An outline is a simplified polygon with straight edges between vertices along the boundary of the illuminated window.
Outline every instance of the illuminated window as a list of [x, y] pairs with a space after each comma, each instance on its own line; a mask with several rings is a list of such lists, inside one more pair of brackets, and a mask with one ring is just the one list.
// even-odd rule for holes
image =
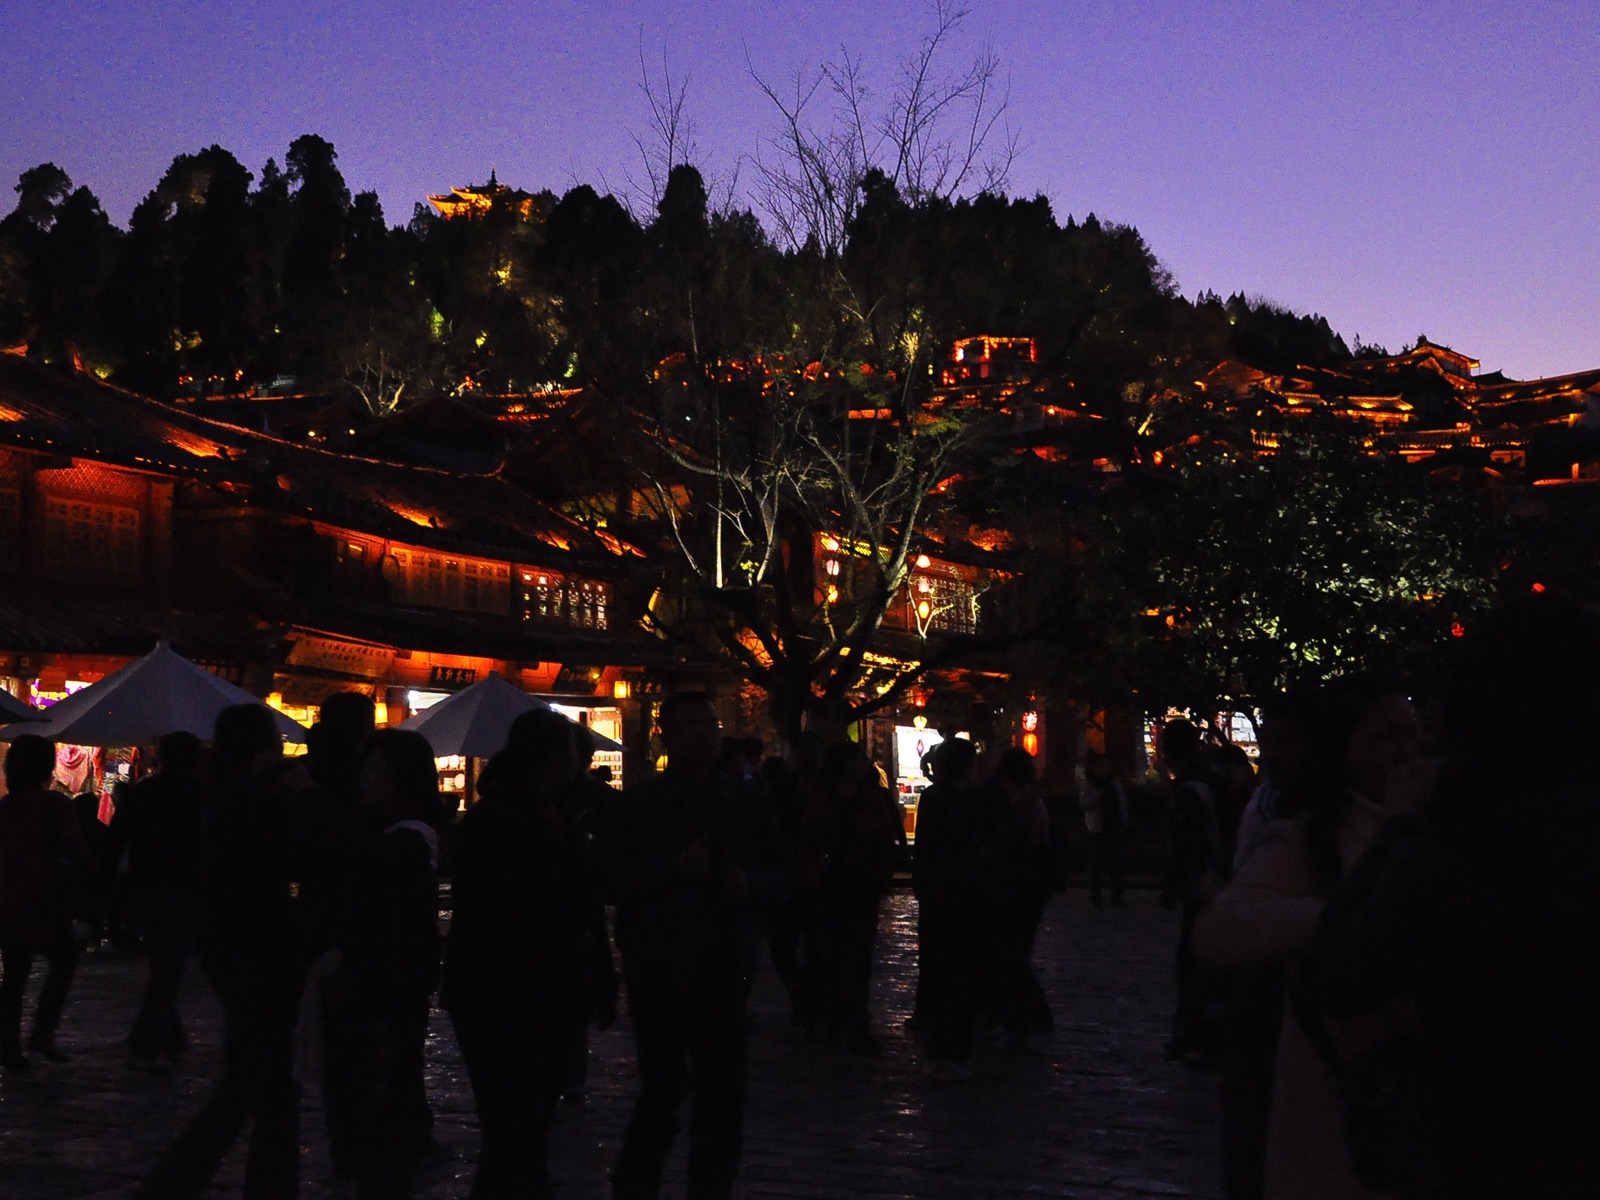
[[607, 584], [589, 580], [569, 579], [551, 572], [522, 572], [521, 603], [520, 618], [525, 622], [563, 628], [602, 630], [608, 629], [609, 589]]

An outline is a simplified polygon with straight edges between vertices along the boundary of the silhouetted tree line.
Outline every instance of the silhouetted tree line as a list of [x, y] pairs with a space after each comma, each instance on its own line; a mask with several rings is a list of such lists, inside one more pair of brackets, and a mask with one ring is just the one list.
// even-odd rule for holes
[[751, 210], [712, 205], [696, 168], [676, 165], [647, 220], [588, 185], [534, 195], [526, 216], [509, 190], [478, 218], [446, 220], [419, 203], [407, 225], [390, 225], [374, 192], [351, 194], [330, 142], [308, 133], [254, 175], [220, 145], [177, 156], [121, 231], [108, 219], [94, 193], [51, 162], [22, 173], [15, 209], [0, 221], [0, 344], [25, 344], [43, 362], [81, 361], [119, 384], [154, 395], [239, 391], [292, 381], [299, 390], [355, 393], [377, 414], [435, 394], [527, 392], [554, 382], [638, 388], [674, 353], [697, 364], [780, 354], [801, 362], [866, 362], [916, 389], [953, 337], [981, 332], [1038, 338], [1041, 374], [1071, 377], [1082, 396], [1113, 403], [1161, 362], [1241, 355], [1253, 361], [1324, 361], [1350, 353], [1325, 322], [1243, 297], [1184, 299], [1136, 230], [1090, 217], [1058, 221], [1048, 201], [992, 194], [907, 200], [881, 170], [868, 171], [841, 247], [781, 249]]

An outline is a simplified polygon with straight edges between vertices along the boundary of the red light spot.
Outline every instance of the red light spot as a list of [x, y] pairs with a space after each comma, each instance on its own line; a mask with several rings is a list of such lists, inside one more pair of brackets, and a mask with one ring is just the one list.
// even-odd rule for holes
[[1463, 625], [1459, 623], [1453, 623], [1450, 629], [1451, 636], [1455, 638], [1460, 638], [1464, 637], [1465, 629]]
[[1534, 582], [1532, 585], [1532, 590], [1534, 593], [1541, 594], [1546, 591], [1545, 585], [1541, 582]]

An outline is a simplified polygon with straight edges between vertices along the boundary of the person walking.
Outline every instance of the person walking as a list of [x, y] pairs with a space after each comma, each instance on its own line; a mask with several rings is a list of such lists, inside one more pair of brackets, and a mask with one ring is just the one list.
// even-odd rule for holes
[[440, 1002], [450, 1014], [478, 1112], [482, 1143], [470, 1193], [473, 1200], [535, 1200], [552, 1195], [546, 1141], [569, 1070], [573, 1023], [592, 1020], [607, 1028], [615, 1014], [616, 984], [599, 890], [587, 839], [572, 818], [570, 792], [579, 782], [580, 769], [572, 722], [550, 709], [522, 713], [512, 725], [505, 748], [489, 760], [479, 784], [480, 799], [463, 817], [454, 838], [451, 915]]
[[1171, 783], [1169, 811], [1171, 851], [1161, 896], [1163, 907], [1178, 907], [1180, 918], [1174, 973], [1177, 997], [1166, 1054], [1169, 1059], [1207, 1067], [1214, 1065], [1218, 1046], [1221, 988], [1217, 975], [1196, 960], [1191, 948], [1194, 922], [1231, 875], [1232, 849], [1225, 843], [1219, 809], [1223, 785], [1213, 768], [1199, 728], [1185, 718], [1168, 721], [1161, 736], [1160, 753]]
[[82, 838], [69, 797], [50, 788], [56, 761], [56, 744], [30, 733], [14, 740], [3, 764], [7, 792], [0, 800], [0, 973], [0, 1067], [11, 1073], [29, 1068], [32, 1060], [24, 1054], [21, 1027], [26, 988], [35, 957], [44, 957], [48, 971], [39, 995], [28, 1047], [52, 1064], [69, 1061], [57, 1044], [56, 1036], [75, 969], [79, 945], [73, 929], [72, 879], [86, 879], [94, 867], [93, 855]]
[[1409, 1195], [1469, 1200], [1579, 1200], [1594, 1195], [1600, 1182], [1600, 1026], [1594, 1015], [1600, 968], [1593, 950], [1600, 941], [1600, 824], [1592, 704], [1600, 666], [1600, 617], [1561, 596], [1533, 594], [1502, 606], [1472, 627], [1457, 646], [1445, 698], [1440, 759], [1423, 759], [1389, 780], [1385, 821], [1369, 850], [1335, 887], [1295, 968], [1307, 1002], [1333, 1025], [1369, 1020], [1401, 1000], [1413, 1004], [1411, 1074], [1391, 1076], [1415, 1121], [1393, 1128], [1392, 1183]]
[[687, 1195], [694, 1200], [723, 1200], [731, 1196], [740, 1158], [745, 1095], [744, 1004], [760, 945], [761, 910], [782, 899], [784, 872], [770, 805], [754, 782], [718, 770], [722, 736], [715, 702], [702, 692], [669, 695], [660, 708], [659, 721], [667, 756], [666, 771], [624, 793], [606, 848], [607, 878], [616, 906], [615, 930], [638, 1057], [640, 1092], [628, 1121], [611, 1180], [617, 1200], [649, 1200], [659, 1194], [662, 1172], [678, 1126], [678, 1108], [692, 1092]]
[[164, 1059], [170, 1063], [183, 1055], [189, 1045], [179, 1009], [181, 984], [193, 946], [201, 904], [198, 859], [204, 785], [199, 774], [204, 757], [204, 744], [192, 733], [174, 732], [159, 739], [156, 771], [130, 786], [125, 800], [119, 807], [113, 824], [126, 821], [127, 888], [130, 900], [142, 914], [143, 945], [148, 956], [148, 980], [127, 1041], [130, 1068], [152, 1068]]
[[993, 947], [996, 961], [990, 1016], [1002, 1024], [1008, 1049], [1024, 1049], [1030, 1034], [1052, 1032], [1055, 1024], [1049, 1001], [1033, 967], [1034, 944], [1051, 891], [1054, 864], [1048, 810], [1039, 792], [1035, 757], [1020, 745], [1006, 748], [988, 784], [991, 809], [987, 819], [997, 886], [1004, 911]]
[[820, 931], [819, 994], [824, 1034], [830, 1045], [842, 1042], [852, 1052], [871, 1055], [878, 1048], [872, 1032], [869, 997], [872, 965], [882, 899], [892, 883], [900, 824], [898, 804], [880, 779], [878, 769], [855, 742], [844, 741], [829, 749], [825, 758], [819, 799], [805, 840], [816, 845], [819, 864], [818, 910]]
[[326, 941], [333, 868], [341, 855], [334, 812], [302, 767], [282, 755], [282, 740], [273, 711], [262, 703], [227, 707], [217, 718], [201, 825], [199, 871], [201, 910], [197, 943], [199, 960], [222, 1008], [222, 1073], [210, 1097], [147, 1174], [135, 1194], [137, 1200], [187, 1200], [203, 1192], [248, 1118], [252, 1123], [242, 1193], [248, 1200], [293, 1197], [299, 1191], [299, 1087], [293, 1074], [294, 1038], [309, 962]]

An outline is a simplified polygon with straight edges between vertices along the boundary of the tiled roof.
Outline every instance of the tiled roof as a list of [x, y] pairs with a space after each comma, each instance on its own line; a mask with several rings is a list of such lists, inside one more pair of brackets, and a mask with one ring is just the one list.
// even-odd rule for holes
[[177, 477], [198, 479], [239, 496], [246, 503], [428, 548], [523, 561], [602, 568], [627, 549], [577, 523], [496, 474], [471, 474], [385, 462], [310, 448], [220, 422], [117, 389], [85, 375], [58, 372], [9, 355], [0, 355], [0, 445], [60, 454]]

